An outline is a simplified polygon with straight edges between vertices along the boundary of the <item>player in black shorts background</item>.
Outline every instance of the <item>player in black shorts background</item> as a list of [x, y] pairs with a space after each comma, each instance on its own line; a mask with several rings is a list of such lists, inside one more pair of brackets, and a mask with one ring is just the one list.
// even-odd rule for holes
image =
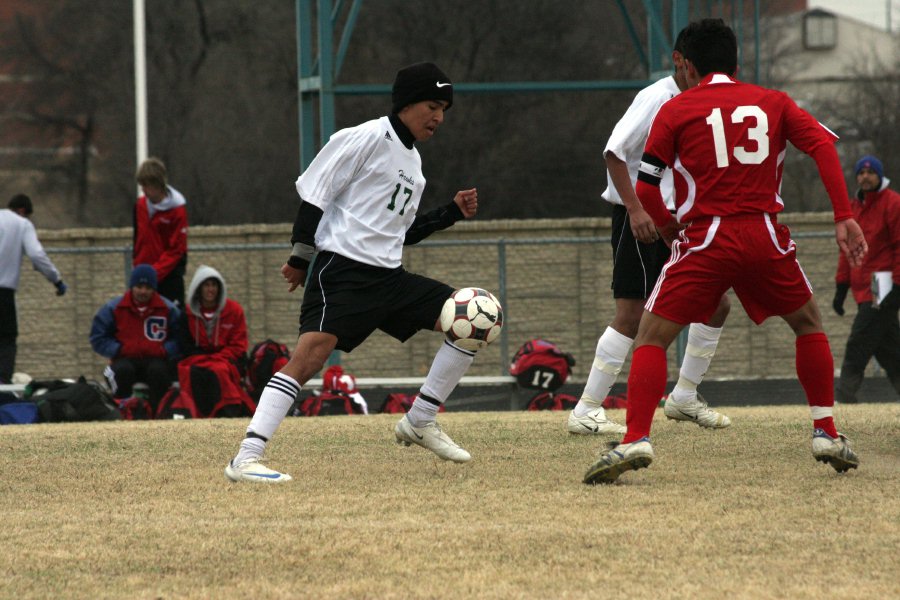
[[[653, 119], [662, 105], [688, 88], [683, 54], [686, 32], [686, 28], [677, 35], [671, 57], [675, 72], [641, 90], [613, 130], [604, 150], [609, 185], [601, 196], [613, 205], [612, 226], [613, 275], [612, 288], [615, 301], [615, 315], [598, 341], [592, 366], [580, 400], [568, 417], [567, 428], [570, 433], [588, 435], [609, 435], [625, 433], [625, 428], [607, 418], [602, 404], [616, 380], [632, 348], [646, 300], [650, 297], [670, 253], [668, 246], [660, 238], [652, 220], [641, 205], [634, 191], [640, 161]], [[709, 408], [697, 389], [713, 358], [730, 306], [727, 296], [722, 296], [717, 312], [705, 323], [690, 324], [685, 355], [675, 387], [666, 399], [664, 410], [666, 418], [696, 423], [702, 427], [718, 429], [731, 425], [728, 417]], [[671, 173], [667, 172], [661, 184], [662, 195], [669, 209], [673, 211], [675, 196]]]

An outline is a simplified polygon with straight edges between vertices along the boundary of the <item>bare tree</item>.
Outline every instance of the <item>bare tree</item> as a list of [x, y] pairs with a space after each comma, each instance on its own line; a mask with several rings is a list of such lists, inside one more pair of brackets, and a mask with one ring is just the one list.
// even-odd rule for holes
[[[364, 3], [337, 83], [390, 83], [398, 67], [423, 60], [436, 61], [457, 83], [634, 80], [634, 88], [617, 90], [459, 91], [439, 136], [420, 147], [429, 180], [424, 207], [447, 201], [455, 190], [476, 185], [481, 193], [483, 218], [506, 218], [593, 216], [608, 214], [608, 206], [598, 198], [606, 183], [601, 153], [612, 128], [648, 75], [617, 3], [489, 0], [432, 3], [383, 0]], [[294, 0], [156, 0], [147, 3], [147, 38], [150, 152], [167, 162], [172, 183], [186, 195], [192, 224], [291, 221], [298, 201], [292, 185], [299, 174], [295, 5]], [[0, 114], [26, 124], [32, 137], [51, 141], [51, 148], [68, 144], [72, 152], [38, 168], [46, 188], [60, 191], [73, 222], [86, 225], [129, 225], [134, 193], [134, 106], [130, 3], [116, 1], [34, 0], [46, 3], [41, 18], [21, 17], [7, 27], [0, 42], [0, 61], [36, 77], [22, 97], [0, 100]], [[385, 114], [391, 109], [388, 96], [339, 96], [335, 110], [338, 128]], [[646, 38], [643, 1], [623, 0], [641, 40]]]
[[107, 3], [103, 10], [86, 11], [70, 2], [56, 6], [48, 3], [39, 18], [20, 14], [5, 26], [0, 37], [0, 63], [4, 72], [16, 74], [23, 82], [17, 95], [4, 95], [0, 101], [0, 111], [11, 129], [20, 132], [23, 147], [52, 158], [43, 160], [43, 174], [37, 188], [62, 193], [69, 222], [83, 222], [88, 218], [92, 195], [96, 192], [108, 194], [110, 187], [103, 182], [112, 174], [104, 168], [98, 172], [94, 167], [105, 162], [104, 155], [119, 155], [123, 146], [122, 133], [130, 131], [131, 113], [115, 109], [117, 102], [130, 102], [133, 96], [120, 84], [129, 73], [127, 66], [130, 53], [130, 33], [118, 36], [118, 32], [130, 32], [130, 10], [122, 3]]

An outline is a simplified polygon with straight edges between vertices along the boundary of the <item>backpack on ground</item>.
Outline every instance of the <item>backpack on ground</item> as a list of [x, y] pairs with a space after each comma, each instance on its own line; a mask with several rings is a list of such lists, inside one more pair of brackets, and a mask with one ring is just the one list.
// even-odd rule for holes
[[385, 398], [381, 406], [378, 411], [379, 413], [404, 414], [411, 408], [417, 394], [389, 393]]
[[237, 367], [231, 363], [198, 355], [181, 361], [178, 367], [179, 385], [171, 389], [160, 402], [155, 415], [157, 419], [248, 417], [254, 414], [256, 406], [244, 388], [237, 383], [239, 377]]
[[154, 418], [154, 411], [148, 399], [138, 396], [130, 396], [132, 397], [120, 399], [118, 403], [118, 408], [121, 418], [127, 420], [145, 420]]
[[19, 424], [28, 424], [38, 422], [39, 414], [37, 406], [33, 401], [21, 399], [12, 392], [0, 392], [0, 425]]
[[519, 385], [524, 388], [554, 391], [564, 384], [570, 374], [575, 363], [573, 355], [564, 352], [554, 343], [541, 339], [532, 339], [522, 345], [514, 355], [509, 371], [511, 375], [515, 376]]
[[358, 405], [354, 411], [364, 414], [368, 414], [368, 406], [366, 401], [358, 389], [356, 379], [352, 374], [345, 372], [340, 365], [330, 365], [323, 375], [322, 391], [340, 395], [344, 395], [349, 396], [354, 403]]
[[[400, 414], [405, 414], [412, 406], [417, 394], [407, 394], [395, 392], [387, 395], [378, 411], [379, 413]], [[438, 412], [445, 412], [445, 406], [441, 404]]]
[[526, 409], [530, 411], [549, 410], [563, 410], [568, 411], [574, 409], [578, 402], [578, 398], [571, 394], [547, 392], [541, 392], [534, 396], [527, 405]]
[[308, 417], [315, 416], [364, 414], [361, 407], [347, 394], [330, 392], [323, 390], [296, 402], [288, 413], [293, 416], [304, 416]]
[[116, 420], [120, 418], [119, 411], [111, 395], [99, 382], [87, 380], [82, 375], [76, 382], [69, 382], [58, 380], [46, 383], [32, 382], [33, 399], [37, 405], [41, 422], [68, 422]]
[[254, 404], [258, 404], [260, 396], [265, 386], [273, 375], [286, 365], [290, 358], [290, 352], [287, 346], [271, 339], [267, 339], [253, 346], [250, 352], [246, 371], [245, 388], [253, 400]]
[[625, 409], [627, 406], [627, 395], [623, 393], [614, 395], [611, 394], [606, 397], [602, 403], [602, 407], [605, 409]]

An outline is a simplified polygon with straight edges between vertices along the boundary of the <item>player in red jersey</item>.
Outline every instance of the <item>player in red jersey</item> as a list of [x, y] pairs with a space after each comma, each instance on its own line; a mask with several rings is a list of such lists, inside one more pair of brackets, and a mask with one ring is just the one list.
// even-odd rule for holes
[[[838, 157], [833, 145], [837, 137], [794, 103], [787, 94], [736, 81], [737, 44], [733, 31], [719, 19], [707, 19], [690, 24], [684, 55], [691, 88], [664, 104], [654, 120], [643, 156], [636, 190], [643, 207], [652, 217], [663, 238], [672, 243], [672, 252], [645, 307], [637, 335], [628, 384], [627, 431], [622, 441], [603, 453], [584, 475], [584, 483], [612, 483], [622, 472], [649, 466], [654, 456], [649, 437], [653, 414], [667, 382], [666, 349], [686, 324], [708, 320], [724, 292], [733, 289], [750, 317], [758, 324], [771, 316], [781, 316], [796, 334], [796, 368], [813, 417], [813, 456], [841, 472], [858, 467], [859, 460], [833, 422], [833, 358], [810, 285], [795, 257], [795, 245], [787, 228], [776, 220], [784, 205], [779, 193], [787, 140], [814, 159], [833, 206], [837, 243], [852, 265], [859, 264], [868, 249], [859, 225], [853, 219]], [[665, 167], [675, 171], [676, 219], [666, 209], [658, 188]]]

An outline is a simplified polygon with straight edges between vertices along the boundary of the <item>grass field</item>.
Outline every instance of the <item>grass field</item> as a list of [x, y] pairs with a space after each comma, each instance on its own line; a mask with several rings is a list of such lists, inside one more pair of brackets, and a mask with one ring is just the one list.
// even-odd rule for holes
[[287, 419], [269, 449], [269, 466], [290, 472], [296, 480], [281, 486], [229, 484], [221, 472], [243, 434], [246, 420], [134, 422], [14, 426], [0, 428], [0, 504], [5, 516], [0, 534], [0, 595], [4, 598], [480, 598], [900, 598], [900, 403], [837, 406], [838, 428], [850, 437], [861, 458], [860, 469], [841, 476], [811, 458], [811, 427], [807, 407], [729, 408], [733, 427], [714, 432], [657, 417], [653, 438], [657, 459], [649, 469], [625, 474], [616, 485], [588, 487], [580, 479], [601, 446], [600, 440], [565, 434], [564, 413], [495, 412], [442, 414], [443, 427], [475, 457], [467, 465], [445, 464], [423, 449], [393, 444], [394, 415]]

